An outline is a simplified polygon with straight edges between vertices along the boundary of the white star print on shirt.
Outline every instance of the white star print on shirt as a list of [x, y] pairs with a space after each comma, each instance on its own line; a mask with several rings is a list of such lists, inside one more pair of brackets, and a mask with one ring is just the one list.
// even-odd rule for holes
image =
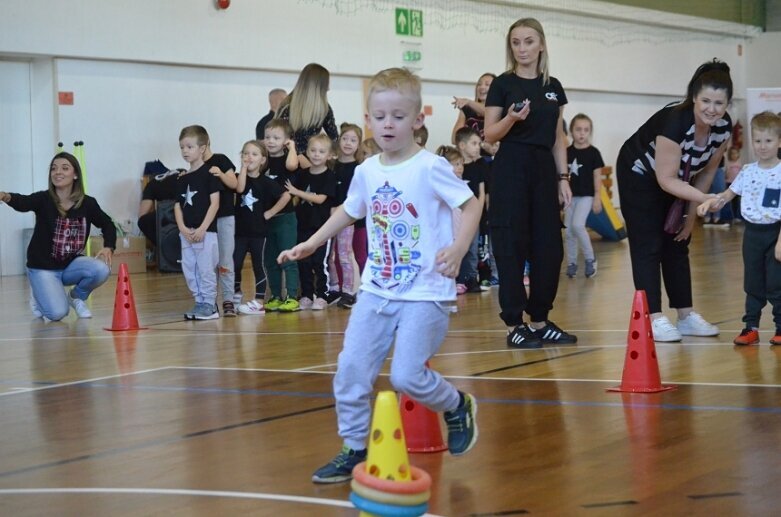
[[181, 197], [185, 198], [185, 204], [188, 205], [193, 206], [192, 200], [194, 196], [199, 192], [197, 191], [191, 191], [190, 189], [190, 185], [187, 185], [187, 189], [186, 193], [182, 194], [181, 193]]
[[576, 157], [570, 165], [569, 163], [569, 170], [571, 175], [575, 175], [578, 176], [579, 174], [579, 168], [583, 166], [577, 162], [577, 158]]
[[242, 196], [242, 207], [247, 207], [250, 211], [254, 212], [254, 204], [259, 200], [253, 196], [251, 188], [247, 193]]

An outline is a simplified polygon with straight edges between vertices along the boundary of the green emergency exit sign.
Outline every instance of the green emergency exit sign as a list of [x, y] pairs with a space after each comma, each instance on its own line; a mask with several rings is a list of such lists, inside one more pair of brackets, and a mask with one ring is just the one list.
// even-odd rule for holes
[[418, 10], [402, 8], [395, 8], [395, 30], [397, 35], [420, 37], [423, 37], [423, 15], [422, 10]]

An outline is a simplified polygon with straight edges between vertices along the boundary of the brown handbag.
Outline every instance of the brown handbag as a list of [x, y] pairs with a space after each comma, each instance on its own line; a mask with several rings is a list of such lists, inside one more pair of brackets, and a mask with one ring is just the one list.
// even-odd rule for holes
[[[682, 199], [675, 199], [668, 211], [666, 215], [663, 228], [666, 233], [674, 235], [679, 233], [683, 229], [687, 215], [688, 202]], [[686, 163], [686, 165], [682, 179], [683, 181], [688, 183], [690, 175], [690, 168], [691, 156]]]

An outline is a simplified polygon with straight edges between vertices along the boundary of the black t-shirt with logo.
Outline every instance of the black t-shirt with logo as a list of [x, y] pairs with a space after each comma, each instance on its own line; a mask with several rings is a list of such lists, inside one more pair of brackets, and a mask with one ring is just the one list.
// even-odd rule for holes
[[570, 184], [572, 195], [582, 197], [595, 195], [594, 182], [594, 170], [605, 166], [601, 154], [597, 148], [590, 146], [579, 150], [572, 145], [567, 148], [567, 158], [568, 168], [570, 175]]
[[[223, 188], [220, 192], [220, 206], [216, 217], [224, 217], [234, 215], [234, 190], [230, 189], [223, 184]], [[223, 154], [215, 153], [209, 159], [204, 162], [207, 166], [207, 170], [214, 166], [218, 167], [223, 173], [232, 174], [236, 174], [235, 166], [229, 158]]]
[[[178, 177], [177, 184], [177, 201], [182, 211], [183, 220], [185, 227], [195, 229], [201, 226], [205, 218], [211, 203], [210, 197], [213, 192], [221, 192], [224, 184], [216, 177], [208, 172], [211, 165], [205, 164], [194, 171], [186, 173]], [[206, 231], [217, 232], [216, 216]]]
[[[268, 159], [269, 167], [265, 174], [269, 178], [276, 182], [285, 190], [285, 184], [289, 179], [293, 184], [296, 177], [296, 171], [290, 171], [286, 168], [287, 150], [283, 155], [278, 157], [269, 157]], [[277, 214], [291, 213], [296, 211], [293, 199]]]
[[267, 233], [268, 224], [264, 216], [264, 212], [273, 206], [285, 191], [278, 183], [264, 175], [257, 177], [247, 176], [245, 187], [242, 192], [237, 192], [235, 209], [236, 213], [236, 227], [235, 236], [240, 237], [264, 237]]
[[317, 230], [330, 216], [330, 211], [334, 204], [334, 199], [336, 195], [336, 176], [333, 171], [329, 169], [319, 174], [313, 174], [307, 169], [299, 169], [295, 182], [296, 189], [316, 194], [325, 194], [328, 198], [321, 204], [312, 203], [300, 198], [296, 211], [299, 231], [304, 230]]
[[551, 76], [547, 85], [543, 85], [543, 80], [542, 76], [532, 79], [524, 79], [511, 72], [506, 72], [495, 79], [491, 84], [486, 101], [486, 107], [502, 107], [502, 118], [514, 104], [528, 99], [531, 103], [530, 112], [525, 120], [516, 122], [501, 140], [502, 144], [506, 142], [540, 146], [548, 148], [552, 148], [555, 142], [558, 128], [559, 108], [568, 103], [566, 95], [559, 81]]

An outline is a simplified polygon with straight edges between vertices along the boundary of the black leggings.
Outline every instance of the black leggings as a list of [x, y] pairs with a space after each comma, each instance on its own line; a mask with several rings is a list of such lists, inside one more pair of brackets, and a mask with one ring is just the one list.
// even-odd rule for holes
[[[560, 211], [558, 197], [558, 177], [551, 149], [507, 142], [501, 145], [492, 165], [492, 184], [489, 220], [494, 255], [499, 276], [499, 299], [501, 310], [500, 316], [507, 326], [514, 326], [523, 323], [523, 312], [527, 312], [532, 321], [546, 321], [557, 293], [563, 252]], [[523, 283], [524, 269], [527, 259], [530, 263], [530, 280], [528, 300]]]
[[247, 253], [250, 253], [255, 283], [255, 299], [263, 299], [266, 291], [266, 277], [264, 267], [264, 263], [263, 252], [265, 244], [265, 237], [244, 237], [236, 236], [233, 258], [234, 262], [235, 281], [234, 292], [241, 292], [241, 277], [243, 264]]

